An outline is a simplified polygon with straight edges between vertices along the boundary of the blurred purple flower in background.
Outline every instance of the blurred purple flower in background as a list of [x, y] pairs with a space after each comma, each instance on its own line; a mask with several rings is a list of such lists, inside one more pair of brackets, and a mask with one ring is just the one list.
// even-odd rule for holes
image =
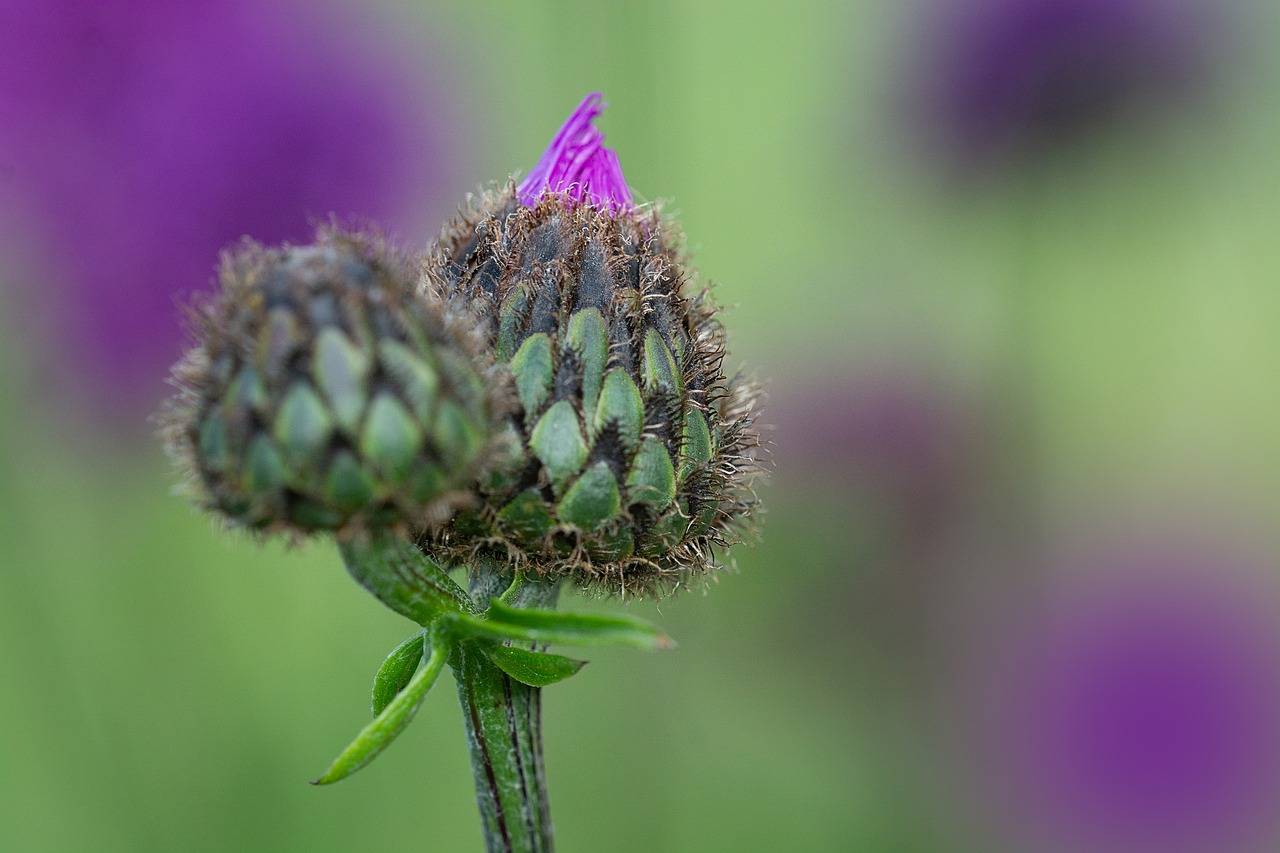
[[1112, 853], [1244, 853], [1276, 848], [1276, 805], [1280, 797], [1280, 603], [1273, 579], [1265, 581], [1254, 560], [1232, 549], [1170, 539], [1114, 548], [1101, 556], [1067, 566], [1068, 583], [1044, 588], [1036, 601], [1024, 602], [1015, 626], [995, 636], [996, 650], [975, 678], [980, 719], [980, 765], [1024, 850]]
[[777, 424], [775, 455], [780, 479], [816, 482], [823, 490], [857, 498], [906, 538], [931, 534], [953, 509], [963, 487], [973, 439], [974, 423], [954, 394], [945, 389], [942, 380], [912, 368], [877, 366], [831, 375], [815, 369], [822, 382], [779, 382], [770, 402], [771, 419]]
[[1037, 161], [1129, 116], [1146, 116], [1194, 95], [1206, 84], [1224, 23], [1220, 7], [1191, 0], [935, 0], [922, 5], [927, 30], [919, 46], [916, 86], [923, 113], [923, 132], [951, 162], [966, 170], [996, 167], [1015, 161]]
[[33, 343], [47, 345], [34, 360], [80, 398], [93, 422], [147, 434], [146, 415], [164, 394], [163, 378], [181, 346], [178, 297], [208, 285], [220, 249], [245, 234], [266, 242], [310, 240], [313, 220], [330, 216], [376, 219], [416, 240], [460, 187], [448, 180], [455, 160], [455, 125], [425, 46], [402, 42], [365, 24], [371, 10], [286, 0], [173, 3], [166, 0], [19, 0], [0, 9], [0, 216], [5, 280], [18, 286], [9, 304], [38, 309], [48, 325]]

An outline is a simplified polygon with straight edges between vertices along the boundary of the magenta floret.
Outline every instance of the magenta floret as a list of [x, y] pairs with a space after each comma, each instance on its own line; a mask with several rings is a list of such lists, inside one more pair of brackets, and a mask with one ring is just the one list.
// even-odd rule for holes
[[522, 204], [533, 207], [546, 192], [565, 194], [576, 202], [587, 202], [608, 210], [622, 210], [634, 206], [633, 198], [623, 175], [616, 152], [603, 146], [604, 134], [592, 123], [606, 106], [600, 93], [590, 93], [577, 107], [562, 126], [534, 168], [517, 188]]

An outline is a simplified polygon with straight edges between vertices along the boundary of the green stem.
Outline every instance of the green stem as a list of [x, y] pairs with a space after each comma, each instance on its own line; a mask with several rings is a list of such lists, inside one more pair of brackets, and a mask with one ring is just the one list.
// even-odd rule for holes
[[542, 754], [540, 689], [517, 683], [492, 664], [472, 642], [460, 644], [451, 661], [458, 685], [472, 761], [482, 825], [489, 853], [550, 853], [554, 847]]
[[[473, 640], [458, 644], [450, 659], [458, 689], [471, 756], [484, 835], [489, 853], [550, 853], [554, 846], [542, 751], [540, 689], [517, 682], [494, 665]], [[512, 605], [554, 607], [557, 585], [526, 581], [516, 588]]]

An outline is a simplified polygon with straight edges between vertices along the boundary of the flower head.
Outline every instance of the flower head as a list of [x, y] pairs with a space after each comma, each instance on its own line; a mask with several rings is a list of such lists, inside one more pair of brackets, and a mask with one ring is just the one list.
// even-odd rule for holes
[[469, 317], [414, 289], [417, 260], [395, 251], [373, 236], [325, 229], [313, 245], [270, 249], [250, 242], [223, 257], [222, 290], [198, 307], [195, 344], [174, 371], [181, 395], [167, 412], [169, 447], [183, 464], [200, 502], [238, 526], [260, 531], [360, 531], [376, 528], [418, 529], [447, 517], [467, 497], [491, 450], [503, 413], [501, 392], [486, 374], [492, 362]]
[[751, 486], [758, 471], [754, 387], [741, 377], [725, 374], [726, 341], [715, 304], [687, 261], [679, 229], [654, 208], [633, 206], [613, 153], [603, 148], [590, 120], [598, 111], [599, 95], [591, 95], [575, 111], [527, 181], [473, 197], [464, 213], [447, 225], [426, 266], [426, 290], [466, 304], [484, 320], [496, 358], [509, 366], [520, 408], [508, 425], [519, 455], [482, 485], [480, 508], [459, 513], [447, 526], [428, 532], [419, 545], [442, 562], [513, 562], [545, 576], [569, 576], [580, 584], [637, 593], [666, 591], [707, 573], [716, 565], [715, 550], [741, 539], [757, 506]]
[[562, 126], [532, 171], [518, 185], [517, 192], [522, 204], [533, 208], [546, 193], [561, 193], [576, 202], [587, 201], [603, 209], [624, 210], [633, 206], [633, 199], [622, 172], [616, 152], [603, 146], [604, 134], [592, 123], [606, 106], [600, 93], [590, 93], [578, 106]]

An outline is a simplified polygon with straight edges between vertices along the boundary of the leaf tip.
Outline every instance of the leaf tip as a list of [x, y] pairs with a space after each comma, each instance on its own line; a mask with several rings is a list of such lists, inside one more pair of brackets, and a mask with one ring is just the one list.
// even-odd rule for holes
[[362, 763], [354, 766], [341, 768], [335, 763], [319, 777], [309, 781], [310, 786], [322, 787], [331, 785], [346, 778], [363, 765]]

